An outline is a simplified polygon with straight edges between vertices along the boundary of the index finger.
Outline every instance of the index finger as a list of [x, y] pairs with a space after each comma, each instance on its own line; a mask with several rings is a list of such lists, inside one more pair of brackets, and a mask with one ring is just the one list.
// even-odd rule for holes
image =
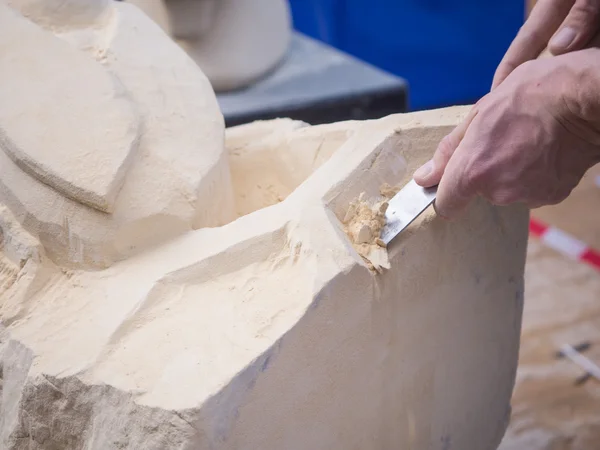
[[498, 86], [512, 71], [525, 62], [537, 58], [547, 46], [549, 41], [559, 27], [567, 16], [574, 4], [576, 0], [541, 0], [536, 3], [529, 17], [519, 31], [499, 65], [493, 79], [492, 89]]

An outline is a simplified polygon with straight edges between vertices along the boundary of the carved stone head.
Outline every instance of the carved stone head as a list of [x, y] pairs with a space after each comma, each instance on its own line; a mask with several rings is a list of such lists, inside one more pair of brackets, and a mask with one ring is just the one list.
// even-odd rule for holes
[[69, 1], [12, 0], [9, 7], [0, 4], [0, 193], [0, 200], [23, 227], [41, 242], [48, 255], [59, 265], [102, 267], [192, 228], [220, 225], [234, 218], [228, 166], [223, 143], [224, 124], [212, 89], [207, 79], [189, 57], [141, 12], [132, 5], [101, 0]]

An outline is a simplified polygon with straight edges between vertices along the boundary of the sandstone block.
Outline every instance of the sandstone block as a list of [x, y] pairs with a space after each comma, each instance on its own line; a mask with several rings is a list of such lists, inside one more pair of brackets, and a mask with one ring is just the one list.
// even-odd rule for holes
[[[285, 120], [253, 124], [227, 130], [227, 144], [237, 207], [244, 215], [224, 226], [194, 230], [100, 271], [60, 270], [39, 250], [35, 260], [16, 265], [5, 244], [0, 282], [5, 290], [0, 301], [0, 318], [6, 327], [0, 338], [4, 390], [0, 407], [0, 447], [8, 449], [112, 450], [213, 449], [466, 449], [493, 450], [499, 445], [509, 417], [511, 395], [517, 363], [523, 295], [523, 276], [528, 227], [528, 212], [520, 207], [497, 208], [479, 200], [457, 221], [448, 223], [427, 212], [385, 250], [390, 268], [374, 271], [345, 234], [343, 221], [351, 203], [357, 198], [378, 200], [382, 185], [403, 186], [417, 167], [431, 156], [438, 142], [467, 113], [464, 107], [394, 116], [371, 122], [351, 122], [313, 127]], [[13, 223], [4, 236], [13, 236], [19, 224], [8, 216], [3, 223]], [[31, 247], [36, 240], [30, 236], [20, 240]]]

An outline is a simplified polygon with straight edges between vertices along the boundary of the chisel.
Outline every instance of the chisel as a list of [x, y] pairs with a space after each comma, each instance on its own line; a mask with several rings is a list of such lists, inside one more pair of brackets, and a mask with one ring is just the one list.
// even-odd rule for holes
[[408, 184], [403, 187], [397, 194], [392, 197], [388, 203], [388, 207], [385, 213], [386, 224], [381, 232], [380, 238], [386, 246], [403, 230], [409, 225], [435, 201], [437, 191], [437, 187], [425, 188], [421, 187], [412, 179]]

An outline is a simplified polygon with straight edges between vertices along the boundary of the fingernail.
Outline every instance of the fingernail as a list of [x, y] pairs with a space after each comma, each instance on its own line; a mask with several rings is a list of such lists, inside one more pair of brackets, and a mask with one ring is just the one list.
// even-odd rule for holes
[[556, 47], [564, 49], [568, 48], [571, 43], [572, 43], [576, 36], [576, 32], [573, 28], [569, 27], [564, 27], [551, 39], [550, 44], [552, 47]]
[[433, 165], [433, 160], [430, 160], [418, 169], [414, 174], [414, 178], [421, 178], [419, 179], [425, 178], [433, 172], [434, 164]]

